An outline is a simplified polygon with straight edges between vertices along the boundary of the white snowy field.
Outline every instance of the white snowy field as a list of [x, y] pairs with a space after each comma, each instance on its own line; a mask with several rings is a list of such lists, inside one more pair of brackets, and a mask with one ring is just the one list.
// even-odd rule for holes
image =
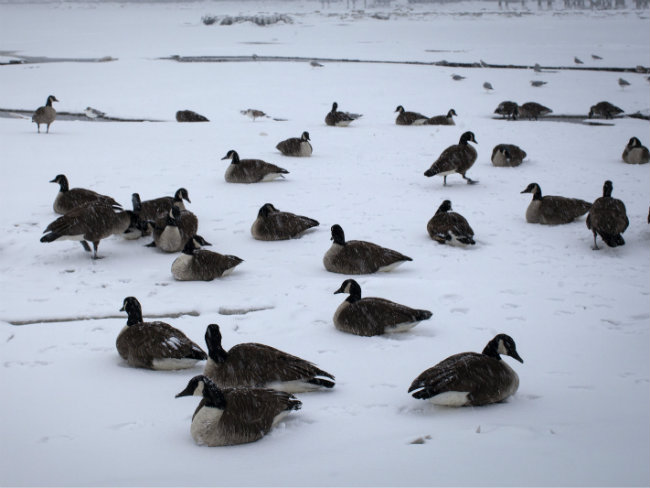
[[[461, 68], [401, 64], [324, 62], [320, 69], [303, 62], [182, 63], [159, 59], [173, 55], [246, 55], [368, 60], [476, 62], [573, 67], [576, 55], [589, 67], [650, 66], [649, 10], [574, 11], [537, 9], [536, 1], [500, 10], [496, 2], [411, 5], [403, 2], [353, 13], [342, 3], [303, 2], [89, 3], [0, 3], [0, 62], [27, 56], [116, 59], [107, 63], [49, 62], [0, 66], [0, 109], [35, 109], [54, 93], [59, 111], [80, 112], [90, 105], [114, 117], [155, 119], [163, 122], [125, 123], [56, 120], [48, 134], [39, 134], [29, 118], [0, 118], [2, 232], [0, 238], [0, 486], [471, 486], [647, 486], [650, 482], [650, 255], [650, 165], [630, 166], [620, 161], [623, 148], [632, 135], [650, 145], [649, 121], [622, 117], [603, 127], [567, 122], [493, 120], [493, 111], [502, 100], [537, 101], [564, 115], [586, 115], [591, 105], [606, 99], [630, 113], [650, 111], [649, 85], [644, 74], [603, 71]], [[127, 319], [118, 309], [130, 294], [141, 300], [144, 315], [160, 315], [201, 345], [207, 324], [220, 324], [226, 348], [241, 342], [262, 342], [308, 359], [337, 377], [333, 391], [299, 395], [304, 406], [257, 443], [225, 448], [196, 447], [188, 430], [197, 399], [173, 398], [202, 367], [176, 372], [138, 371], [118, 357], [114, 341]], [[43, 230], [56, 216], [51, 207], [58, 188], [48, 181], [64, 172], [74, 186], [112, 195], [128, 209], [133, 191], [148, 200], [187, 187], [203, 235], [216, 251], [245, 259], [231, 276], [211, 282], [175, 282], [169, 269], [176, 256], [144, 247], [150, 240], [126, 241], [115, 236], [101, 242], [96, 262], [76, 242], [39, 243]], [[393, 272], [357, 277], [364, 296], [378, 296], [433, 312], [432, 319], [403, 334], [365, 339], [335, 330], [331, 316], [345, 296], [332, 294], [348, 276], [329, 273], [321, 265], [335, 222], [342, 226], [348, 239], [370, 240], [414, 258]], [[512, 335], [524, 364], [505, 358], [520, 376], [520, 390], [506, 402], [481, 408], [445, 409], [411, 397], [406, 390], [417, 374], [453, 353], [481, 349], [497, 332]], [[593, 239], [583, 217], [572, 224], [550, 227], [525, 223], [530, 194], [519, 194], [531, 182], [539, 183], [544, 193], [596, 200], [606, 179], [613, 180], [615, 197], [624, 200], [630, 222], [623, 247], [591, 250]], [[296, 241], [256, 242], [249, 233], [259, 207], [265, 203], [319, 220], [321, 225]], [[445, 198], [473, 225], [477, 244], [468, 250], [438, 245], [427, 236], [426, 223]], [[476, 133], [478, 159], [467, 175], [480, 183], [467, 186], [460, 176], [425, 178], [422, 172], [467, 129]], [[229, 148], [289, 169], [286, 180], [251, 185], [228, 184], [223, 178]], [[456, 109], [456, 127], [396, 127], [394, 109], [397, 105], [432, 116]], [[293, 24], [205, 26], [202, 15], [288, 13]], [[529, 155], [519, 168], [496, 168], [489, 159], [497, 143], [518, 143]], [[311, 158], [289, 159], [274, 149], [278, 141], [309, 131], [315, 151]], [[348, 128], [327, 127], [323, 119], [335, 100], [343, 110], [365, 114]], [[177, 124], [173, 116], [178, 109], [193, 109], [212, 120], [203, 124]], [[287, 121], [250, 120], [238, 112], [250, 106]], [[530, 80], [548, 81], [543, 88], [532, 88]], [[486, 80], [496, 88], [489, 94], [481, 86]], [[632, 84], [621, 90], [619, 76]]]

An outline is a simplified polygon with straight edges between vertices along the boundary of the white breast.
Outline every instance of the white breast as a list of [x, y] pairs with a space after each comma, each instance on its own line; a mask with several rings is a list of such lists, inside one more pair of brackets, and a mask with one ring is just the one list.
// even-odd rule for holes
[[526, 214], [526, 221], [529, 223], [539, 223], [539, 210], [540, 212], [541, 201], [537, 200], [532, 200], [527, 209]]
[[193, 256], [184, 253], [177, 257], [172, 264], [171, 271], [174, 278], [181, 281], [186, 280], [190, 280], [192, 279], [189, 272]]
[[218, 424], [224, 411], [218, 408], [204, 407], [197, 412], [192, 421], [190, 432], [191, 432], [192, 437], [198, 445], [219, 445], [220, 436], [218, 434]]
[[175, 252], [179, 250], [182, 246], [182, 241], [179, 228], [176, 226], [167, 226], [162, 232], [157, 245], [161, 250], [168, 252]]

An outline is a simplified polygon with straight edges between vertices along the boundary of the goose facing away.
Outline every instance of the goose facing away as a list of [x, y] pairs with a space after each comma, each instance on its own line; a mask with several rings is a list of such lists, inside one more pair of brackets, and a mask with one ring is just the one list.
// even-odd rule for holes
[[270, 203], [267, 203], [260, 208], [257, 217], [251, 227], [251, 233], [254, 238], [258, 240], [268, 241], [285, 240], [299, 237], [306, 231], [311, 228], [318, 226], [319, 222], [311, 218], [281, 211], [276, 208]]
[[447, 115], [439, 115], [431, 117], [426, 121], [426, 125], [448, 125], [450, 126], [455, 125], [455, 121], [453, 120], [453, 116], [457, 116], [457, 114], [453, 108], [448, 111]]
[[345, 274], [368, 274], [380, 271], [387, 272], [408, 261], [413, 259], [396, 251], [369, 242], [356, 240], [346, 241], [344, 232], [340, 225], [336, 224], [331, 227], [332, 245], [325, 254], [323, 260], [324, 267], [331, 272]]
[[428, 119], [428, 117], [416, 112], [406, 111], [402, 105], [398, 105], [395, 111], [399, 113], [395, 121], [396, 125], [422, 125], [426, 123]]
[[533, 198], [526, 211], [526, 221], [529, 223], [537, 223], [547, 225], [555, 225], [566, 224], [587, 213], [592, 205], [588, 202], [577, 198], [570, 198], [559, 196], [542, 196], [541, 187], [536, 183], [530, 183], [521, 193], [533, 193]]
[[99, 203], [97, 204], [89, 204], [74, 208], [49, 224], [45, 230], [46, 235], [40, 238], [40, 242], [47, 243], [59, 240], [69, 240], [80, 241], [85, 250], [90, 252], [89, 242], [93, 243], [93, 259], [98, 259], [97, 250], [101, 240], [115, 234], [121, 234], [130, 229], [140, 229], [142, 224], [135, 213], [131, 211], [116, 211], [112, 206]]
[[474, 237], [474, 232], [465, 218], [461, 215], [455, 212], [451, 211], [452, 209], [450, 200], [444, 200], [434, 215], [427, 223], [427, 232], [431, 238], [441, 244], [447, 244], [460, 246], [475, 245]]
[[37, 130], [40, 134], [40, 124], [46, 124], [47, 128], [46, 132], [49, 133], [49, 129], [51, 124], [56, 118], [56, 110], [52, 107], [52, 102], [60, 102], [54, 95], [49, 95], [46, 102], [46, 105], [41, 107], [37, 108], [32, 117], [32, 122], [37, 123]]
[[115, 207], [116, 209], [122, 206], [110, 196], [100, 194], [91, 190], [83, 188], [74, 188], [70, 189], [67, 177], [63, 174], [59, 174], [49, 182], [59, 184], [59, 191], [56, 196], [53, 205], [54, 212], [60, 214], [64, 214], [73, 209], [82, 205], [93, 203], [98, 203]]
[[198, 248], [194, 239], [201, 236], [195, 236], [187, 240], [180, 256], [175, 259], [172, 264], [171, 269], [172, 274], [176, 280], [183, 281], [211, 281], [217, 278], [229, 275], [243, 260], [237, 256], [231, 255], [225, 255], [215, 252]]
[[443, 175], [443, 185], [446, 185], [446, 179], [448, 175], [455, 173], [460, 174], [470, 185], [478, 182], [469, 178], [465, 174], [472, 166], [477, 158], [477, 153], [476, 149], [467, 143], [472, 142], [478, 144], [472, 131], [467, 131], [461, 135], [460, 139], [458, 144], [450, 146], [443, 151], [438, 158], [424, 174], [425, 176], [430, 177], [436, 175]]
[[430, 319], [432, 315], [431, 311], [415, 309], [381, 298], [371, 297], [361, 298], [361, 286], [354, 279], [346, 279], [334, 294], [343, 293], [349, 294], [348, 298], [340, 304], [333, 316], [333, 321], [336, 328], [341, 331], [361, 336], [373, 336], [396, 332], [404, 332], [414, 327], [421, 321]]
[[613, 183], [608, 180], [604, 182], [603, 191], [603, 196], [595, 200], [589, 211], [586, 221], [587, 228], [592, 230], [594, 238], [594, 251], [599, 249], [596, 242], [596, 237], [598, 234], [609, 247], [617, 247], [625, 244], [622, 234], [627, 228], [629, 224], [624, 203], [620, 200], [612, 197]]
[[165, 252], [178, 252], [182, 250], [189, 239], [196, 235], [198, 228], [198, 219], [195, 214], [187, 210], [183, 210], [173, 205], [168, 213], [160, 216], [156, 219], [153, 225], [153, 242], [148, 245], [150, 247], [156, 247]]
[[518, 146], [511, 144], [498, 144], [493, 149], [491, 161], [494, 166], [501, 167], [515, 167], [521, 165], [524, 159], [528, 154]]
[[211, 324], [206, 328], [205, 339], [208, 350], [208, 357], [203, 374], [222, 387], [262, 387], [293, 393], [297, 393], [334, 388], [334, 376], [316, 366], [312, 363], [267, 345], [255, 343], [244, 343], [238, 344], [225, 351], [222, 345], [222, 336], [218, 324]]
[[614, 105], [607, 101], [602, 101], [592, 106], [591, 106], [589, 111], [588, 118], [590, 119], [595, 117], [599, 117], [607, 119], [611, 119], [618, 115], [623, 113], [624, 111], [620, 108]]
[[312, 155], [313, 149], [310, 142], [310, 136], [308, 132], [304, 131], [300, 138], [295, 137], [284, 140], [278, 143], [276, 147], [283, 155], [297, 157], [308, 157]]
[[629, 141], [624, 150], [622, 156], [623, 161], [629, 164], [645, 164], [650, 162], [650, 153], [647, 147], [643, 146], [639, 139], [636, 137], [632, 137]]
[[257, 159], [240, 159], [238, 153], [233, 150], [229, 150], [222, 160], [230, 159], [231, 163], [226, 170], [225, 175], [225, 181], [232, 183], [252, 183], [270, 181], [279, 178], [284, 178], [284, 174], [288, 174], [288, 171], [273, 164]]
[[185, 389], [176, 395], [176, 398], [195, 395], [203, 397], [194, 413], [190, 430], [192, 437], [197, 444], [212, 447], [242, 444], [256, 441], [262, 438], [290, 412], [301, 408], [302, 403], [290, 393], [262, 388], [220, 388], [206, 376], [200, 375], [192, 378]]
[[116, 347], [119, 354], [130, 366], [158, 370], [174, 370], [191, 368], [199, 361], [207, 359], [207, 355], [198, 345], [193, 342], [181, 331], [164, 322], [158, 321], [144, 322], [140, 302], [134, 297], [130, 296], [124, 299], [121, 311], [125, 311], [128, 315], [127, 324], [120, 332], [116, 340]]
[[507, 355], [523, 364], [523, 359], [518, 355], [514, 340], [506, 334], [498, 334], [487, 344], [482, 353], [466, 352], [453, 355], [421, 373], [412, 383], [408, 390], [414, 398], [428, 400], [437, 405], [453, 407], [466, 406], [480, 406], [503, 401], [517, 391], [519, 384], [518, 375], [499, 355]]
[[540, 104], [535, 102], [527, 102], [517, 107], [516, 114], [515, 115], [523, 119], [536, 120], [540, 117], [547, 115], [553, 111], [551, 109]]
[[331, 111], [326, 114], [325, 121], [326, 125], [331, 126], [335, 126], [344, 127], [349, 125], [350, 123], [359, 118], [362, 117], [362, 114], [351, 113], [338, 111], [338, 106], [337, 102], [333, 102]]

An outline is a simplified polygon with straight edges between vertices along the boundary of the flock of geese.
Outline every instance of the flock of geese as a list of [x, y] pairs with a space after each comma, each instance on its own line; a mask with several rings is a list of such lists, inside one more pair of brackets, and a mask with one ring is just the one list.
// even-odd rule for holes
[[[335, 388], [335, 377], [309, 361], [266, 345], [255, 343], [238, 344], [225, 351], [219, 325], [209, 324], [204, 335], [207, 353], [181, 331], [162, 321], [144, 322], [140, 302], [134, 297], [125, 297], [122, 308], [129, 318], [115, 341], [118, 354], [133, 367], [161, 370], [187, 369], [205, 360], [203, 374], [193, 377], [177, 396], [201, 396], [192, 419], [190, 433], [197, 444], [212, 446], [232, 445], [256, 441], [266, 434], [286, 415], [302, 406], [295, 394]], [[126, 210], [113, 198], [85, 188], [70, 188], [67, 177], [60, 173], [51, 182], [60, 185], [52, 207], [60, 216], [48, 225], [40, 241], [77, 240], [96, 258], [100, 240], [116, 234], [130, 240], [151, 236], [150, 246], [169, 253], [182, 253], [172, 262], [171, 271], [176, 280], [212, 280], [230, 273], [243, 259], [202, 249], [211, 244], [198, 234], [198, 219], [183, 203], [191, 202], [187, 189], [179, 188], [174, 195], [143, 201], [137, 192], [132, 194], [133, 210]], [[520, 382], [516, 373], [500, 356], [505, 355], [523, 363], [512, 337], [500, 333], [490, 340], [481, 353], [465, 352], [451, 356], [421, 373], [408, 388], [413, 397], [448, 406], [483, 405], [502, 401], [517, 391]], [[566, 224], [587, 213], [586, 225], [593, 233], [595, 250], [598, 236], [610, 247], [624, 245], [622, 234], [629, 225], [624, 202], [612, 197], [613, 183], [605, 181], [602, 196], [593, 202], [558, 196], [543, 196], [539, 184], [531, 183], [521, 193], [533, 194], [525, 215], [527, 222], [551, 225]], [[332, 315], [335, 328], [361, 337], [406, 331], [432, 316], [431, 311], [414, 309], [382, 298], [362, 297], [360, 284], [347, 278], [335, 292], [348, 295]], [[350, 276], [389, 271], [413, 259], [403, 254], [367, 241], [347, 240], [340, 224], [331, 225], [331, 246], [322, 258], [326, 271]], [[272, 203], [263, 204], [250, 229], [253, 239], [271, 241], [297, 238], [320, 224], [317, 220], [277, 209]], [[423, 175], [443, 177], [443, 186], [450, 175], [458, 174], [469, 184], [478, 183], [465, 175], [477, 159], [475, 134], [469, 130], [461, 135], [458, 143], [446, 148]], [[453, 211], [451, 201], [445, 199], [427, 225], [427, 231], [433, 241], [458, 246], [475, 245], [474, 232], [465, 217]], [[231, 160], [223, 178], [230, 183], [250, 184], [283, 178], [289, 171], [259, 159], [243, 159], [232, 149], [222, 159]], [[398, 125], [454, 125], [454, 108], [445, 115], [430, 117], [407, 111], [401, 105], [396, 108]], [[541, 118], [551, 110], [533, 102], [521, 105], [509, 101], [501, 103], [495, 112], [509, 118]], [[491, 159], [495, 166], [519, 166], [527, 155], [524, 150], [512, 144], [498, 144], [493, 150]], [[308, 131], [281, 142], [275, 147], [284, 155], [309, 158], [313, 152]], [[623, 152], [623, 161], [632, 164], [648, 163], [648, 150], [633, 136]], [[32, 121], [49, 129], [57, 114], [51, 104], [59, 100], [50, 94], [45, 105], [35, 110]], [[362, 115], [339, 111], [335, 101], [324, 122], [331, 126], [347, 126]], [[604, 101], [590, 108], [589, 117], [614, 117], [620, 109]]]

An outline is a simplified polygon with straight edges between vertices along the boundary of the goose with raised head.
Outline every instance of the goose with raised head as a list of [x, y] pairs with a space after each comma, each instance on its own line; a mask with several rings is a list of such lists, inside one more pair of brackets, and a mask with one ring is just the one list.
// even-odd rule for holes
[[517, 107], [516, 113], [516, 117], [519, 117], [523, 119], [534, 120], [538, 120], [538, 118], [552, 113], [552, 110], [549, 108], [536, 102], [527, 102]]
[[64, 214], [77, 207], [91, 203], [98, 203], [111, 206], [117, 209], [122, 206], [110, 196], [100, 194], [92, 190], [81, 188], [69, 188], [68, 178], [63, 174], [58, 174], [50, 183], [59, 183], [59, 191], [56, 196], [53, 203], [53, 209], [55, 213]]
[[515, 167], [521, 165], [524, 159], [527, 155], [527, 153], [517, 145], [509, 144], [498, 144], [493, 149], [491, 157], [491, 161], [494, 166], [501, 167]]
[[132, 200], [133, 210], [137, 212], [142, 220], [155, 220], [163, 214], [167, 214], [174, 206], [178, 207], [181, 211], [186, 210], [184, 200], [191, 203], [187, 189], [181, 187], [175, 192], [174, 196], [166, 196], [148, 200], [142, 201], [138, 193], [132, 193]]
[[222, 387], [260, 387], [295, 393], [300, 393], [333, 388], [335, 384], [333, 375], [319, 368], [312, 363], [301, 358], [267, 345], [256, 343], [242, 343], [232, 346], [227, 352], [222, 345], [222, 337], [219, 326], [215, 324], [209, 324], [206, 330], [205, 339], [208, 351], [208, 360], [205, 365], [203, 374]]
[[338, 106], [337, 102], [333, 102], [332, 106], [331, 111], [326, 114], [325, 121], [326, 125], [330, 126], [334, 126], [345, 127], [358, 118], [362, 117], [362, 114], [351, 113], [338, 111]]
[[437, 115], [429, 118], [426, 122], [427, 125], [444, 125], [451, 126], [455, 125], [455, 120], [454, 122], [453, 116], [457, 116], [457, 114], [453, 108], [448, 111], [446, 115]]
[[529, 223], [537, 223], [547, 225], [557, 225], [569, 223], [588, 212], [592, 204], [584, 200], [559, 196], [542, 196], [541, 187], [536, 183], [531, 183], [519, 193], [532, 193], [533, 197], [526, 211], [526, 221]]
[[456, 246], [461, 246], [474, 245], [474, 231], [463, 216], [453, 211], [450, 200], [444, 200], [434, 215], [427, 223], [427, 232], [432, 239], [441, 244], [448, 244]]
[[647, 147], [644, 146], [637, 137], [632, 137], [629, 141], [624, 150], [622, 154], [622, 158], [625, 163], [632, 164], [645, 164], [650, 162], [650, 153]]
[[589, 119], [596, 117], [600, 118], [611, 119], [625, 112], [620, 108], [607, 101], [602, 101], [592, 106], [591, 105], [588, 115]]
[[120, 332], [116, 340], [116, 347], [119, 354], [128, 364], [134, 367], [158, 370], [176, 370], [194, 367], [198, 361], [207, 359], [207, 354], [181, 331], [162, 321], [145, 322], [143, 318], [141, 304], [135, 297], [129, 296], [124, 299], [121, 311], [125, 311], [128, 315], [127, 324]]
[[459, 173], [468, 184], [473, 184], [478, 182], [466, 177], [466, 173], [472, 166], [477, 158], [477, 152], [475, 148], [469, 145], [469, 141], [478, 144], [472, 131], [467, 131], [461, 135], [460, 139], [458, 144], [447, 147], [440, 155], [427, 171], [423, 172], [425, 176], [430, 177], [435, 175], [439, 175], [443, 176], [443, 185], [446, 185], [446, 179], [448, 175], [455, 173]]
[[44, 106], [37, 108], [32, 117], [32, 122], [37, 124], [37, 130], [40, 134], [40, 124], [46, 124], [47, 128], [46, 132], [49, 133], [49, 129], [51, 124], [56, 118], [56, 111], [52, 105], [53, 102], [60, 102], [54, 95], [49, 95]]
[[182, 250], [189, 239], [196, 235], [198, 228], [198, 219], [195, 214], [187, 210], [183, 210], [173, 205], [168, 213], [160, 216], [156, 219], [153, 225], [153, 242], [147, 245], [150, 247], [156, 247], [165, 252], [178, 252]]
[[175, 259], [172, 264], [171, 269], [172, 274], [176, 280], [183, 281], [211, 281], [217, 278], [229, 275], [243, 260], [237, 256], [231, 255], [224, 255], [197, 247], [197, 240], [199, 244], [203, 239], [199, 236], [195, 236], [187, 240], [180, 256]]
[[84, 249], [90, 253], [91, 250], [87, 242], [93, 242], [93, 259], [98, 259], [97, 250], [101, 240], [115, 234], [122, 234], [131, 229], [139, 231], [143, 225], [136, 214], [131, 211], [116, 211], [113, 206], [100, 203], [94, 204], [90, 203], [73, 209], [49, 224], [45, 230], [46, 235], [40, 238], [40, 242], [47, 243], [62, 240], [80, 241]]
[[318, 226], [319, 222], [311, 218], [294, 214], [289, 212], [280, 211], [271, 204], [266, 202], [259, 210], [257, 218], [253, 223], [251, 227], [251, 233], [254, 238], [258, 240], [268, 241], [285, 240], [301, 237], [303, 233], [311, 228]]
[[395, 123], [398, 125], [422, 125], [426, 123], [428, 119], [428, 117], [419, 113], [410, 111], [406, 111], [402, 105], [398, 105], [395, 112], [400, 112], [396, 118]]
[[333, 243], [324, 256], [323, 261], [324, 267], [331, 272], [345, 274], [368, 274], [380, 271], [385, 272], [390, 271], [407, 261], [412, 261], [412, 258], [395, 251], [370, 242], [357, 240], [346, 241], [344, 232], [340, 225], [336, 224], [331, 227], [331, 239]]
[[469, 406], [479, 406], [501, 402], [516, 392], [519, 386], [519, 378], [516, 372], [502, 359], [500, 355], [507, 355], [523, 364], [523, 360], [518, 354], [514, 340], [506, 334], [498, 334], [487, 344], [481, 353], [465, 352], [453, 355], [421, 373], [412, 383], [408, 390], [414, 398], [428, 400], [437, 405], [452, 407]]
[[430, 319], [433, 314], [429, 310], [415, 309], [383, 298], [371, 297], [361, 298], [361, 286], [354, 279], [346, 279], [334, 294], [345, 293], [349, 295], [339, 306], [333, 315], [333, 321], [336, 328], [341, 331], [361, 336], [375, 336], [390, 333], [407, 331], [414, 327], [421, 321]]
[[221, 388], [203, 374], [192, 378], [185, 389], [176, 395], [176, 398], [187, 396], [202, 396], [201, 401], [193, 414], [190, 432], [193, 439], [197, 444], [211, 447], [243, 444], [259, 440], [271, 431], [289, 412], [301, 409], [302, 402], [289, 393], [270, 389], [258, 388]]
[[231, 163], [226, 170], [225, 175], [225, 181], [232, 183], [252, 183], [270, 181], [279, 178], [284, 178], [284, 175], [290, 172], [274, 164], [258, 159], [240, 159], [238, 153], [233, 150], [229, 150], [222, 160], [230, 159]]
[[308, 132], [304, 131], [299, 138], [295, 137], [284, 140], [278, 143], [276, 147], [283, 155], [295, 157], [308, 157], [312, 155], [313, 149], [310, 140], [310, 136]]
[[591, 230], [594, 237], [594, 243], [593, 250], [599, 250], [596, 240], [597, 234], [610, 247], [617, 247], [625, 244], [622, 234], [629, 225], [629, 220], [626, 214], [626, 209], [624, 203], [620, 200], [612, 197], [613, 185], [611, 181], [607, 180], [603, 186], [603, 196], [596, 199], [590, 209], [586, 221], [587, 228]]

